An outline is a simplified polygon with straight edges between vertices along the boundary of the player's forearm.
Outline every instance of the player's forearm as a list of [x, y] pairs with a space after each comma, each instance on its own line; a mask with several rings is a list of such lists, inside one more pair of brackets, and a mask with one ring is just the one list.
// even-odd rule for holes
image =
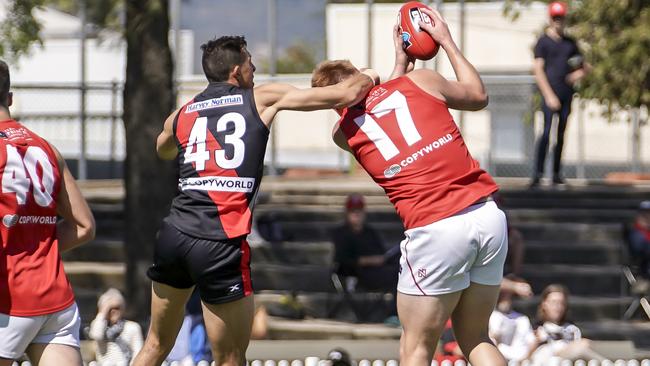
[[457, 79], [459, 83], [465, 86], [469, 100], [475, 100], [483, 104], [487, 105], [487, 101], [488, 97], [484, 86], [479, 74], [472, 64], [467, 60], [455, 43], [450, 37], [446, 42], [442, 43], [441, 45], [447, 54]]
[[402, 76], [409, 72], [408, 67], [409, 69], [409, 62], [404, 63], [403, 61], [396, 57], [396, 61], [393, 70], [390, 75], [388, 79], [388, 80], [392, 80], [394, 79]]
[[375, 85], [379, 83], [379, 77], [375, 70], [369, 69], [365, 69], [359, 74], [352, 77], [337, 85], [338, 88], [342, 91], [343, 97], [338, 102], [335, 108], [340, 108], [352, 106], [360, 102]]
[[74, 223], [64, 219], [57, 224], [57, 239], [60, 252], [64, 252], [83, 244], [95, 238], [95, 227], [94, 222], [82, 224], [83, 223]]
[[178, 152], [176, 145], [173, 141], [165, 141], [167, 142], [157, 144], [156, 148], [158, 157], [164, 160], [173, 160], [177, 156]]

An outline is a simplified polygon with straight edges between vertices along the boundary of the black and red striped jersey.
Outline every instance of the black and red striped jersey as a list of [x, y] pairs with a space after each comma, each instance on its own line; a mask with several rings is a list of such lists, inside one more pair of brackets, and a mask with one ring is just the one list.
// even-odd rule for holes
[[221, 240], [242, 236], [250, 233], [253, 207], [263, 173], [263, 164], [269, 131], [257, 112], [252, 89], [246, 89], [227, 83], [210, 83], [208, 87], [180, 109], [174, 121], [173, 130], [179, 152], [178, 158], [179, 170], [179, 192], [172, 203], [171, 211], [166, 220], [182, 232], [195, 237], [213, 240]]

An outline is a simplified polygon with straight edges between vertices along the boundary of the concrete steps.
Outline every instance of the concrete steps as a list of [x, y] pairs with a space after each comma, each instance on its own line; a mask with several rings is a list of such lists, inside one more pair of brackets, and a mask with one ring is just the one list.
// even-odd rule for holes
[[[529, 280], [537, 294], [547, 284], [556, 282], [566, 284], [571, 291], [572, 318], [582, 327], [586, 336], [595, 339], [633, 339], [637, 345], [650, 347], [650, 332], [645, 325], [632, 321], [619, 321], [620, 313], [634, 300], [626, 295], [626, 287], [622, 281], [620, 265], [624, 262], [621, 238], [621, 224], [631, 218], [639, 201], [650, 198], [650, 187], [635, 188], [574, 184], [561, 190], [546, 187], [533, 191], [526, 190], [525, 180], [502, 180], [501, 196], [512, 226], [520, 229], [527, 244], [523, 277]], [[329, 241], [331, 232], [343, 218], [343, 205], [348, 192], [359, 192], [366, 196], [369, 222], [379, 230], [387, 244], [397, 244], [403, 238], [403, 229], [400, 221], [381, 189], [365, 176], [315, 179], [291, 179], [266, 177], [261, 188], [260, 203], [255, 212], [256, 217], [272, 214], [290, 240], [277, 245], [262, 245], [252, 249], [254, 287], [261, 293], [258, 299], [268, 295], [266, 288], [276, 297], [290, 290], [297, 291], [299, 300], [313, 317], [326, 317], [335, 309], [335, 318], [353, 321], [355, 316], [349, 306], [351, 300], [335, 292], [329, 275], [333, 252]], [[92, 318], [96, 310], [97, 295], [110, 286], [124, 288], [124, 253], [121, 247], [124, 224], [122, 200], [123, 190], [118, 182], [110, 182], [105, 188], [100, 183], [81, 187], [90, 202], [98, 224], [98, 240], [65, 254], [66, 266], [83, 313]], [[276, 318], [278, 326], [274, 337], [331, 337], [354, 338], [363, 333], [346, 323], [330, 323], [325, 327], [307, 322], [303, 326]], [[388, 303], [383, 294], [351, 294], [352, 302], [361, 304], [362, 309], [382, 310]], [[534, 315], [539, 298], [516, 302], [516, 308], [530, 316]]]

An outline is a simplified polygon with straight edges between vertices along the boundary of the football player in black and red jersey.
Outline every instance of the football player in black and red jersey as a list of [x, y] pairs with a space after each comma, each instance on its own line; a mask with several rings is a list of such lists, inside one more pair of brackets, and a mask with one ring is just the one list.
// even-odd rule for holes
[[178, 158], [180, 175], [179, 192], [172, 203], [171, 211], [162, 224], [155, 247], [153, 264], [147, 272], [153, 282], [150, 330], [143, 348], [134, 361], [133, 366], [159, 365], [171, 349], [182, 322], [184, 306], [195, 286], [199, 288], [207, 332], [216, 365], [243, 365], [251, 331], [254, 309], [250, 271], [250, 250], [245, 238], [250, 231], [255, 198], [262, 178], [264, 157], [271, 124], [277, 112], [283, 110], [311, 110], [347, 107], [358, 103], [375, 84], [376, 74], [371, 70], [327, 88], [299, 89], [287, 84], [273, 83], [254, 87], [254, 67], [244, 37], [225, 36], [203, 44], [202, 66], [209, 83], [206, 89], [171, 115], [166, 121], [157, 141], [158, 155], [164, 159]]

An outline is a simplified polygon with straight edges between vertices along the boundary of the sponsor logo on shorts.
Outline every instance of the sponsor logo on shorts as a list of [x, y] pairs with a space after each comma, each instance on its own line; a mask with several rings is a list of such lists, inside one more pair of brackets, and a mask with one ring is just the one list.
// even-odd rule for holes
[[185, 110], [186, 114], [214, 108], [219, 108], [237, 105], [243, 105], [243, 99], [242, 95], [238, 94], [236, 95], [232, 95], [220, 97], [198, 102], [193, 103], [187, 106]]
[[17, 224], [23, 225], [27, 224], [50, 225], [55, 225], [57, 220], [55, 216], [46, 216], [30, 215], [22, 216], [15, 214], [8, 214], [3, 217], [2, 222], [5, 227], [9, 228]]
[[418, 268], [417, 274], [419, 278], [425, 278], [427, 275], [427, 269], [425, 268], [420, 268], [419, 270]]
[[255, 185], [255, 178], [239, 177], [206, 176], [204, 177], [192, 177], [179, 179], [179, 188], [182, 190], [195, 190], [212, 191], [233, 192], [252, 193]]
[[236, 285], [229, 286], [228, 291], [229, 293], [233, 293], [241, 290], [240, 285], [241, 284], [234, 284]]

